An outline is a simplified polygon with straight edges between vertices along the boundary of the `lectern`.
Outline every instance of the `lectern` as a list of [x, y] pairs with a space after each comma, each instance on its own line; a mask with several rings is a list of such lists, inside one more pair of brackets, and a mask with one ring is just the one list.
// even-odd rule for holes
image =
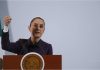
[[[43, 58], [45, 63], [44, 70], [50, 70], [48, 69], [53, 70], [62, 70], [62, 56], [60, 55], [44, 55]], [[21, 70], [20, 63], [23, 56], [21, 55], [4, 55], [3, 58], [3, 70], [5, 70], [9, 69], [10, 70], [10, 69], [15, 70], [13, 69], [20, 70]]]

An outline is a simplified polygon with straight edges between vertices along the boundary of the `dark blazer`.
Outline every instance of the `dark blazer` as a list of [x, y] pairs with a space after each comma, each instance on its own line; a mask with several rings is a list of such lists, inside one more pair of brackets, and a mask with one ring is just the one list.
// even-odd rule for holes
[[41, 55], [52, 55], [53, 53], [52, 49], [52, 45], [45, 42], [40, 39], [39, 42], [38, 42], [34, 44], [33, 45], [30, 38], [28, 39], [19, 39], [18, 41], [14, 42], [10, 42], [9, 37], [9, 32], [4, 33], [3, 31], [1, 41], [2, 49], [5, 49], [3, 50], [9, 51], [15, 53], [19, 55], [23, 55], [29, 52], [35, 52], [40, 54]]

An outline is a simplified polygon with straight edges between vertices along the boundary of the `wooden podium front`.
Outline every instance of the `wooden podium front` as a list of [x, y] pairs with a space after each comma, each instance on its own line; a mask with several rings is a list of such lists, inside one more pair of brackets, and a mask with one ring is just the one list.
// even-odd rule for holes
[[[62, 59], [61, 55], [45, 55], [43, 56], [45, 64], [44, 70], [49, 70], [47, 69], [53, 70], [51, 69], [56, 70], [54, 69], [58, 70], [62, 70]], [[18, 55], [4, 55], [3, 58], [3, 70], [5, 70], [10, 69], [8, 70], [13, 69], [21, 70], [20, 64], [21, 60], [21, 58], [24, 56]]]

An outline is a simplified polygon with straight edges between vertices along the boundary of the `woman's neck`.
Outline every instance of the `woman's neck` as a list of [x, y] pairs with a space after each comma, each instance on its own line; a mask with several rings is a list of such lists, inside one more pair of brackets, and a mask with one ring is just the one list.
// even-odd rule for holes
[[33, 44], [38, 42], [40, 39], [40, 38], [31, 37], [31, 40]]

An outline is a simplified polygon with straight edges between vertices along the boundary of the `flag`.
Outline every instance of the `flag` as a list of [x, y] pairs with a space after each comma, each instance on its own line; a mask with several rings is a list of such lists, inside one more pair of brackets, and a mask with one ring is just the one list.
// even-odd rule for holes
[[1, 19], [0, 22], [0, 36], [2, 36], [2, 28]]

